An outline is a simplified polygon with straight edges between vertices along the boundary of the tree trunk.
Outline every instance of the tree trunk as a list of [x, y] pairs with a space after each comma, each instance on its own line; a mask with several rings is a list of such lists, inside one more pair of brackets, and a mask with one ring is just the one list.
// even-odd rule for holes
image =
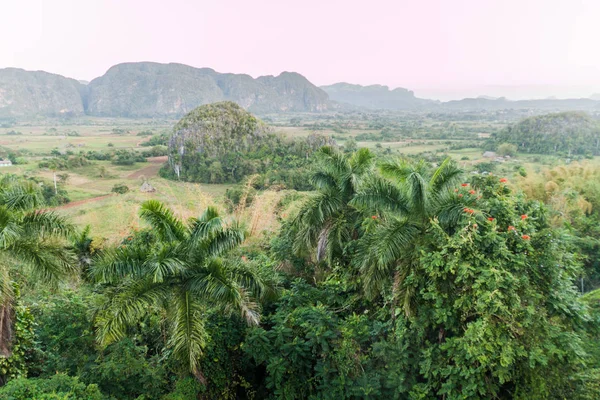
[[14, 325], [13, 327], [14, 312], [11, 300], [5, 300], [0, 306], [0, 356], [3, 356], [7, 358], [11, 356], [12, 352], [12, 345], [14, 334]]

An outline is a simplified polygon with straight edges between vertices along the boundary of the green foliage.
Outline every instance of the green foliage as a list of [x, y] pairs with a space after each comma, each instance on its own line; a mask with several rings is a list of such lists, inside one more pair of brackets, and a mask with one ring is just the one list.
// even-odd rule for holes
[[[273, 294], [272, 279], [250, 264], [225, 262], [221, 257], [242, 243], [245, 237], [244, 230], [235, 224], [226, 227], [223, 220], [214, 208], [208, 208], [204, 214], [185, 223], [175, 217], [173, 212], [158, 201], [150, 200], [142, 204], [140, 217], [153, 228], [150, 233], [138, 233], [119, 248], [106, 250], [91, 268], [91, 274], [97, 282], [108, 285], [109, 292], [97, 315], [98, 329], [97, 336], [102, 345], [107, 346], [127, 336], [130, 328], [148, 316], [159, 312], [168, 319], [168, 346], [173, 358], [184, 372], [192, 373], [203, 384], [207, 379], [200, 368], [200, 361], [209, 338], [205, 316], [208, 310], [218, 310], [228, 315], [235, 312], [251, 324], [259, 323], [259, 301]], [[144, 237], [136, 240], [139, 234]]]
[[[545, 207], [515, 195], [495, 177], [476, 178], [471, 186], [466, 184], [456, 191], [440, 183], [452, 181], [453, 170], [444, 168], [433, 172], [429, 181], [435, 190], [423, 197], [422, 182], [413, 175], [427, 176], [427, 169], [396, 163], [381, 166], [385, 174], [399, 180], [399, 193], [405, 192], [406, 213], [420, 233], [404, 243], [386, 239], [385, 233], [397, 226], [391, 215], [405, 211], [391, 203], [373, 226], [366, 225], [364, 231], [349, 258], [363, 260], [359, 276], [348, 272], [349, 265], [340, 258], [341, 264], [326, 281], [314, 287], [297, 280], [283, 294], [275, 312], [265, 317], [265, 327], [252, 329], [244, 345], [244, 350], [268, 371], [262, 391], [278, 398], [461, 398], [571, 398], [572, 394], [597, 394], [597, 380], [593, 372], [582, 369], [585, 355], [584, 339], [591, 320], [585, 307], [578, 299], [572, 283], [578, 272], [577, 260], [569, 251], [562, 232], [551, 229]], [[376, 285], [379, 295], [370, 300], [361, 293], [359, 283], [368, 279], [373, 261], [390, 272], [392, 279], [380, 279]], [[458, 204], [459, 215], [449, 218], [442, 194], [447, 190], [447, 197]], [[375, 197], [366, 195], [379, 187], [369, 183], [366, 190], [356, 195], [366, 207]], [[370, 259], [360, 255], [363, 240], [378, 258]], [[380, 185], [377, 193], [386, 193]]]
[[520, 152], [543, 154], [558, 154], [571, 155], [600, 154], [600, 125], [587, 114], [579, 112], [564, 112], [531, 117], [522, 120], [516, 124], [511, 125], [499, 132], [493, 133], [487, 147], [499, 147], [508, 144], [516, 146]]
[[[19, 290], [16, 286], [13, 290], [13, 300], [12, 308], [5, 303], [2, 307], [2, 323], [10, 325], [8, 328], [10, 344], [3, 341], [2, 346], [2, 351], [3, 355], [0, 355], [0, 382], [5, 382], [10, 379], [26, 377], [28, 373], [29, 361], [31, 360], [35, 345], [34, 324], [35, 326], [34, 318], [29, 308], [21, 303]], [[7, 327], [3, 327], [2, 332], [6, 336]]]
[[120, 194], [124, 194], [129, 192], [130, 191], [129, 187], [125, 184], [115, 184], [111, 190], [111, 192]]
[[21, 378], [10, 381], [6, 386], [0, 388], [0, 397], [9, 400], [29, 400], [33, 399], [40, 400], [109, 400], [99, 390], [96, 385], [86, 385], [79, 381], [78, 377], [72, 377], [62, 374], [56, 374], [51, 377], [44, 379], [39, 378], [33, 379], [29, 379]]
[[508, 143], [503, 143], [499, 145], [497, 149], [497, 153], [501, 156], [509, 156], [513, 157], [517, 155], [517, 153], [518, 149], [516, 145]]
[[497, 163], [493, 162], [480, 162], [475, 165], [475, 170], [480, 173], [491, 173], [495, 171], [498, 165]]
[[161, 170], [163, 177], [176, 178], [193, 182], [216, 183], [238, 183], [249, 175], [262, 174], [261, 186], [282, 185], [297, 189], [308, 189], [308, 168], [312, 161], [311, 155], [320, 147], [331, 142], [328, 138], [315, 134], [301, 140], [292, 140], [273, 134], [265, 124], [236, 104], [229, 102], [202, 105], [189, 113], [178, 122], [169, 141], [170, 164]]
[[168, 144], [169, 135], [165, 133], [163, 133], [159, 135], [154, 135], [147, 141], [141, 142], [141, 146], [149, 147], [154, 146], [167, 146]]
[[242, 206], [247, 207], [251, 205], [256, 195], [256, 190], [252, 187], [248, 185], [244, 186], [239, 185], [232, 188], [228, 188], [226, 191], [225, 196], [229, 202], [229, 207], [231, 211], [240, 205], [241, 202], [243, 202]]
[[116, 165], [132, 165], [138, 162], [146, 162], [145, 157], [141, 154], [133, 151], [125, 150], [117, 150], [112, 157], [112, 163]]

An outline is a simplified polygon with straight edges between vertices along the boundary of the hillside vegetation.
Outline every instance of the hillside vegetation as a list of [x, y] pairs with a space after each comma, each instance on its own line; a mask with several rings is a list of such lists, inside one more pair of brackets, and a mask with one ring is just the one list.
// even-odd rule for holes
[[328, 138], [318, 135], [311, 135], [304, 139], [289, 140], [274, 134], [266, 124], [233, 102], [221, 102], [198, 107], [183, 118], [175, 125], [173, 134], [169, 139], [169, 166], [163, 170], [163, 176], [181, 179], [186, 181], [210, 183], [233, 183], [241, 181], [244, 177], [255, 174], [263, 174], [261, 181], [265, 184], [284, 184], [297, 189], [306, 188], [308, 183], [305, 168], [309, 163], [310, 156], [320, 147], [330, 142]]
[[543, 115], [526, 118], [515, 124], [510, 125], [505, 129], [492, 135], [490, 142], [492, 147], [505, 143], [515, 144], [521, 152], [541, 154], [558, 154], [573, 155], [600, 154], [600, 124], [587, 114], [579, 112], [564, 112]]

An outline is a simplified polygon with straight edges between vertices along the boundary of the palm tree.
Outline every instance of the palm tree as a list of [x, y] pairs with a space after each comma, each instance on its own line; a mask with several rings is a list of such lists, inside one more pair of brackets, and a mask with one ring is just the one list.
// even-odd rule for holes
[[371, 170], [373, 155], [368, 149], [361, 149], [350, 155], [344, 154], [330, 147], [326, 146], [318, 151], [319, 163], [316, 171], [312, 177], [312, 182], [317, 190], [316, 194], [304, 203], [297, 216], [292, 222], [296, 232], [294, 251], [298, 254], [306, 254], [316, 249], [316, 262], [326, 260], [330, 266], [334, 258], [342, 255], [345, 244], [352, 240], [357, 239], [357, 233], [361, 219], [357, 209], [350, 204], [363, 180], [368, 176]]
[[199, 363], [208, 334], [205, 329], [205, 313], [211, 307], [227, 313], [237, 312], [250, 324], [259, 324], [259, 306], [258, 301], [274, 293], [274, 288], [270, 281], [246, 263], [241, 262], [234, 264], [226, 262], [220, 257], [244, 242], [245, 232], [236, 224], [226, 227], [223, 220], [214, 208], [208, 208], [202, 216], [192, 219], [186, 224], [175, 217], [172, 211], [157, 201], [151, 200], [142, 204], [140, 215], [150, 226], [154, 238], [146, 241], [135, 241], [131, 244], [108, 250], [98, 258], [91, 268], [92, 277], [98, 282], [112, 285], [112, 291], [97, 316], [98, 327], [97, 335], [101, 345], [108, 345], [126, 336], [127, 328], [137, 323], [147, 314], [156, 310], [165, 310], [169, 320], [169, 347], [173, 349], [173, 354], [201, 383], [207, 383]]
[[28, 268], [27, 272], [31, 275], [38, 277], [51, 284], [58, 282], [74, 270], [72, 253], [65, 248], [65, 238], [75, 230], [66, 220], [52, 212], [39, 210], [45, 203], [38, 185], [31, 181], [23, 180], [10, 175], [5, 175], [0, 180], [0, 344], [0, 355], [10, 357], [13, 334], [13, 282], [10, 275], [11, 265]]
[[392, 287], [394, 301], [403, 296], [404, 311], [410, 315], [411, 309], [412, 288], [403, 284], [412, 271], [415, 258], [413, 254], [431, 219], [437, 219], [444, 228], [452, 229], [463, 215], [465, 206], [474, 205], [476, 200], [473, 195], [462, 198], [462, 194], [458, 195], [451, 188], [460, 178], [462, 172], [449, 158], [436, 168], [432, 169], [426, 162], [422, 161], [416, 163], [399, 160], [387, 161], [380, 165], [381, 176], [373, 176], [359, 191], [350, 203], [360, 209], [382, 215], [377, 225], [367, 231], [361, 240], [354, 261], [360, 268], [366, 294], [370, 298], [374, 298], [387, 288]]

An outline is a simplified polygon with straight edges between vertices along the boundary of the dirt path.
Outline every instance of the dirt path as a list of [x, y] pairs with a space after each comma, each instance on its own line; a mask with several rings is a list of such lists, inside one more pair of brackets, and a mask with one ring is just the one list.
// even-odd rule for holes
[[72, 208], [84, 204], [97, 201], [113, 196], [113, 194], [106, 194], [108, 195], [104, 195], [92, 198], [85, 199], [72, 202], [56, 207], [55, 207], [50, 210], [67, 209]]
[[158, 172], [164, 163], [168, 160], [168, 156], [162, 156], [158, 157], [153, 157], [146, 159], [151, 165], [148, 166], [134, 172], [127, 176], [128, 179], [137, 179], [142, 176], [148, 178], [154, 176], [156, 176]]

